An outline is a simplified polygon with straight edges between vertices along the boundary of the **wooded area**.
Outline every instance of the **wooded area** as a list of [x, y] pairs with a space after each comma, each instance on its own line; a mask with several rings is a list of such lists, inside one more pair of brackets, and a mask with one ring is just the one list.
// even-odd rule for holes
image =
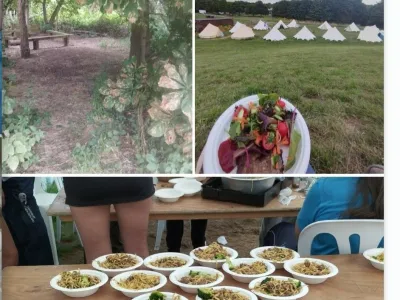
[[205, 10], [210, 13], [218, 13], [220, 12], [232, 14], [263, 15], [267, 15], [272, 7], [272, 16], [298, 20], [325, 21], [345, 24], [354, 22], [361, 25], [376, 25], [380, 28], [384, 28], [384, 0], [374, 5], [366, 5], [360, 0], [304, 0], [280, 1], [274, 4], [265, 4], [261, 1], [253, 3], [241, 1], [229, 2], [225, 0], [196, 0], [196, 11], [201, 10]]

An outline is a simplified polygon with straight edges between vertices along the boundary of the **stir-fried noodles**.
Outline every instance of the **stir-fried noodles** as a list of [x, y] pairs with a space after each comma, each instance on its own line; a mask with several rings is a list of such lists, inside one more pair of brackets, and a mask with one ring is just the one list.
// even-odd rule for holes
[[156, 275], [151, 275], [143, 273], [135, 273], [137, 274], [133, 274], [126, 279], [124, 280], [120, 280], [117, 284], [123, 288], [133, 290], [141, 290], [151, 288], [157, 286], [160, 282], [160, 277]]
[[292, 259], [294, 256], [294, 254], [292, 250], [287, 248], [282, 248], [275, 247], [266, 249], [257, 255], [259, 256], [259, 257], [264, 259], [276, 262], [281, 262]]
[[293, 296], [299, 294], [301, 290], [301, 282], [296, 280], [282, 280], [274, 278], [268, 277], [259, 284], [260, 285], [255, 286], [254, 291], [255, 291], [272, 296], [276, 296], [280, 297], [287, 296]]
[[71, 289], [87, 288], [95, 285], [99, 283], [100, 283], [100, 278], [90, 275], [82, 274], [78, 271], [65, 271], [60, 274], [62, 278], [56, 283], [61, 287]]
[[190, 271], [188, 275], [183, 277], [179, 280], [182, 283], [192, 285], [203, 285], [208, 284], [214, 282], [218, 279], [218, 274], [213, 275], [207, 273], [194, 271]]
[[231, 290], [225, 288], [216, 290], [217, 289], [209, 289], [205, 288], [203, 289], [199, 289], [198, 292], [198, 297], [204, 300], [249, 300], [249, 297], [243, 295], [239, 292], [235, 292]]
[[165, 257], [157, 259], [156, 260], [149, 263], [151, 265], [155, 267], [162, 268], [175, 268], [184, 266], [187, 263], [186, 260], [176, 257], [171, 257]]
[[321, 263], [313, 262], [314, 261], [305, 260], [304, 262], [294, 265], [292, 268], [295, 272], [307, 275], [319, 276], [324, 275], [330, 274], [330, 270], [329, 267]]
[[258, 261], [251, 264], [249, 264], [241, 263], [241, 264], [233, 268], [230, 270], [238, 274], [250, 275], [254, 275], [266, 273], [268, 271], [267, 266], [262, 262]]
[[219, 244], [215, 242], [202, 249], [196, 249], [194, 252], [197, 258], [205, 260], [220, 260], [230, 256], [228, 252], [224, 247]]
[[106, 269], [119, 269], [128, 268], [134, 266], [138, 263], [138, 259], [134, 256], [122, 253], [117, 253], [119, 254], [114, 254], [108, 255], [104, 261], [102, 262], [98, 262], [99, 266]]
[[379, 255], [373, 256], [372, 257], [372, 258], [381, 262], [384, 262], [384, 252], [380, 253]]

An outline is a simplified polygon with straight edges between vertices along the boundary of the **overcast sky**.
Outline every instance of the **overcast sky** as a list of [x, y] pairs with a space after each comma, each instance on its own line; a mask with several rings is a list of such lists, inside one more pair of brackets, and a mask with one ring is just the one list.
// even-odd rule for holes
[[[379, 0], [363, 0], [363, 3], [368, 4], [375, 4], [381, 1]], [[261, 0], [265, 3], [275, 3], [279, 1], [280, 0]], [[241, 1], [252, 2], [256, 2], [260, 0], [243, 0]], [[229, 2], [233, 2], [236, 0], [226, 0]]]

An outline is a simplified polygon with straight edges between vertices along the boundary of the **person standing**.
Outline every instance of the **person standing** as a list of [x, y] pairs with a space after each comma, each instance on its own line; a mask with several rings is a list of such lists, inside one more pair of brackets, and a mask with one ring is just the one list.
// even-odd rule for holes
[[145, 257], [149, 255], [147, 240], [149, 215], [152, 202], [151, 198], [155, 191], [152, 177], [64, 177], [64, 187], [66, 195], [66, 203], [70, 206], [73, 219], [75, 222], [81, 238], [84, 247], [86, 260], [90, 262], [100, 256], [112, 253], [112, 248], [110, 234], [110, 208], [113, 204], [117, 215], [119, 228], [123, 246], [126, 253], [130, 253]]
[[[181, 244], [184, 231], [184, 220], [170, 220], [172, 221], [167, 221], [166, 226], [166, 232], [167, 230], [166, 239], [167, 247], [169, 252], [180, 252], [181, 248]], [[205, 235], [207, 226], [207, 220], [191, 220], [191, 239], [193, 248], [201, 247], [206, 245], [206, 239]]]
[[[3, 235], [4, 240], [9, 241], [11, 236], [15, 245], [6, 245], [7, 252], [5, 254], [6, 264], [13, 265], [17, 261], [19, 266], [53, 265], [54, 263], [50, 241], [48, 235], [46, 226], [33, 193], [35, 177], [16, 177], [14, 178], [3, 178], [2, 186], [4, 195], [4, 203], [2, 210], [5, 223]], [[15, 248], [18, 254], [18, 259], [15, 258]]]

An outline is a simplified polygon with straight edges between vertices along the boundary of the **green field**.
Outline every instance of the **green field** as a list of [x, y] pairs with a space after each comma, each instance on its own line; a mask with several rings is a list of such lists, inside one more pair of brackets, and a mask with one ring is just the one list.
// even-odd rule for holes
[[[363, 173], [369, 164], [383, 164], [384, 148], [384, 50], [383, 43], [373, 44], [357, 40], [358, 33], [348, 33], [343, 30], [348, 25], [338, 25], [338, 29], [348, 39], [340, 43], [326, 41], [320, 37], [326, 32], [317, 28], [319, 24], [297, 22], [301, 25], [305, 25], [317, 36], [317, 40], [308, 42], [296, 40], [292, 38], [300, 29], [288, 29], [280, 31], [289, 39], [281, 42], [272, 42], [261, 39], [268, 31], [255, 31], [257, 37], [252, 40], [231, 40], [227, 32], [224, 39], [212, 40], [204, 40], [197, 38], [195, 48], [196, 78], [196, 158], [200, 155], [212, 127], [219, 116], [233, 103], [246, 96], [262, 92], [276, 92], [293, 103], [301, 112], [307, 123], [310, 132], [312, 147], [310, 163], [317, 173]], [[235, 17], [234, 20], [254, 26], [260, 17]], [[270, 18], [261, 18], [269, 22], [270, 28], [278, 20]]]

